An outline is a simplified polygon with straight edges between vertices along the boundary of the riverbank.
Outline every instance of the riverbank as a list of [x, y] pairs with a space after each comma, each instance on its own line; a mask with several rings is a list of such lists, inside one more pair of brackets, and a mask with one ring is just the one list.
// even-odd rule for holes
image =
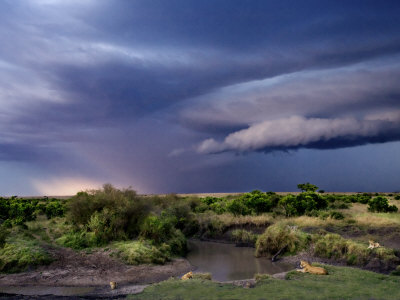
[[[187, 260], [183, 258], [175, 259], [163, 265], [142, 265], [134, 266], [125, 264], [121, 261], [110, 256], [108, 251], [98, 250], [88, 254], [84, 251], [75, 251], [71, 249], [58, 247], [49, 247], [48, 250], [54, 258], [54, 262], [46, 266], [41, 266], [34, 270], [13, 274], [4, 274], [0, 276], [0, 293], [34, 295], [48, 295], [71, 296], [81, 295], [97, 297], [104, 296], [122, 296], [142, 291], [145, 286], [149, 284], [162, 281], [175, 276], [180, 276], [193, 268]], [[119, 285], [118, 289], [112, 291], [109, 286], [109, 281], [116, 281]]]

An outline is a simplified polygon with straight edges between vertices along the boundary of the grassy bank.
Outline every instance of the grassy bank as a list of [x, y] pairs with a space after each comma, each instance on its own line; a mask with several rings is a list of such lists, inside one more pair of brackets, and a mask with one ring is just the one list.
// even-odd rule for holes
[[41, 245], [39, 241], [25, 231], [18, 228], [14, 228], [6, 239], [4, 246], [0, 250], [0, 272], [10, 273], [19, 272], [41, 265], [49, 264], [52, 260], [50, 256], [47, 252]]
[[229, 284], [223, 284], [205, 280], [193, 280], [183, 281], [175, 279], [171, 279], [151, 286], [145, 289], [141, 294], [135, 295], [131, 295], [128, 299], [241, 299], [350, 299], [400, 299], [400, 277], [384, 275], [347, 267], [324, 266], [330, 274], [326, 276], [319, 276], [296, 272], [290, 272], [287, 276], [287, 280], [275, 279], [267, 275], [259, 276], [260, 280], [256, 284], [254, 288], [247, 289]]

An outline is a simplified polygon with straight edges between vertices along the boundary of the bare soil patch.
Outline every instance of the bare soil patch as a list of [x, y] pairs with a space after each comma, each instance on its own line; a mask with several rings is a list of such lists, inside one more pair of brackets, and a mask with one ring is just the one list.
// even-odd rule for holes
[[110, 281], [115, 281], [121, 285], [128, 284], [144, 284], [158, 282], [173, 276], [178, 276], [190, 270], [192, 265], [185, 259], [176, 259], [164, 265], [148, 265], [130, 266], [125, 264], [117, 259], [109, 256], [109, 252], [100, 250], [89, 254], [83, 252], [79, 252], [66, 248], [50, 247], [46, 250], [54, 257], [55, 261], [47, 266], [42, 266], [34, 270], [16, 274], [0, 275], [0, 286], [17, 286], [21, 285], [50, 286], [108, 286]]

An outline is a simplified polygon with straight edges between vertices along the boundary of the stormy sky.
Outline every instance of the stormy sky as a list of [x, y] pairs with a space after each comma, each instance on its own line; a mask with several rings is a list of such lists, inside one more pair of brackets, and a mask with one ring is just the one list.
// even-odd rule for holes
[[265, 191], [294, 191], [298, 183], [309, 181], [328, 191], [400, 191], [400, 5], [399, 1], [337, 0], [328, 1], [164, 0], [69, 0], [1, 0], [0, 5], [0, 195], [68, 195], [82, 189], [99, 187], [107, 181], [119, 187], [131, 187], [142, 193], [242, 192], [258, 188]]

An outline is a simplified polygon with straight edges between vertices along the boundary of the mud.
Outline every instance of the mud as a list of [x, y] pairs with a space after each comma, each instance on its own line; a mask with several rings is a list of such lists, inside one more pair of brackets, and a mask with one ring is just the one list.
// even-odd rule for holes
[[[55, 248], [51, 247], [46, 250], [54, 257], [54, 262], [47, 266], [42, 266], [34, 270], [16, 274], [0, 275], [0, 293], [18, 294], [18, 291], [26, 295], [42, 295], [44, 298], [46, 294], [65, 296], [66, 295], [70, 296], [83, 294], [88, 295], [99, 295], [113, 296], [124, 295], [135, 292], [140, 292], [146, 284], [162, 281], [174, 276], [180, 276], [193, 268], [186, 259], [176, 259], [164, 265], [148, 265], [130, 266], [110, 256], [108, 251], [97, 251], [89, 254], [84, 252], [79, 252], [66, 248]], [[109, 285], [110, 280], [118, 283], [118, 289], [111, 291]], [[82, 291], [78, 288], [90, 288], [86, 291]]]

